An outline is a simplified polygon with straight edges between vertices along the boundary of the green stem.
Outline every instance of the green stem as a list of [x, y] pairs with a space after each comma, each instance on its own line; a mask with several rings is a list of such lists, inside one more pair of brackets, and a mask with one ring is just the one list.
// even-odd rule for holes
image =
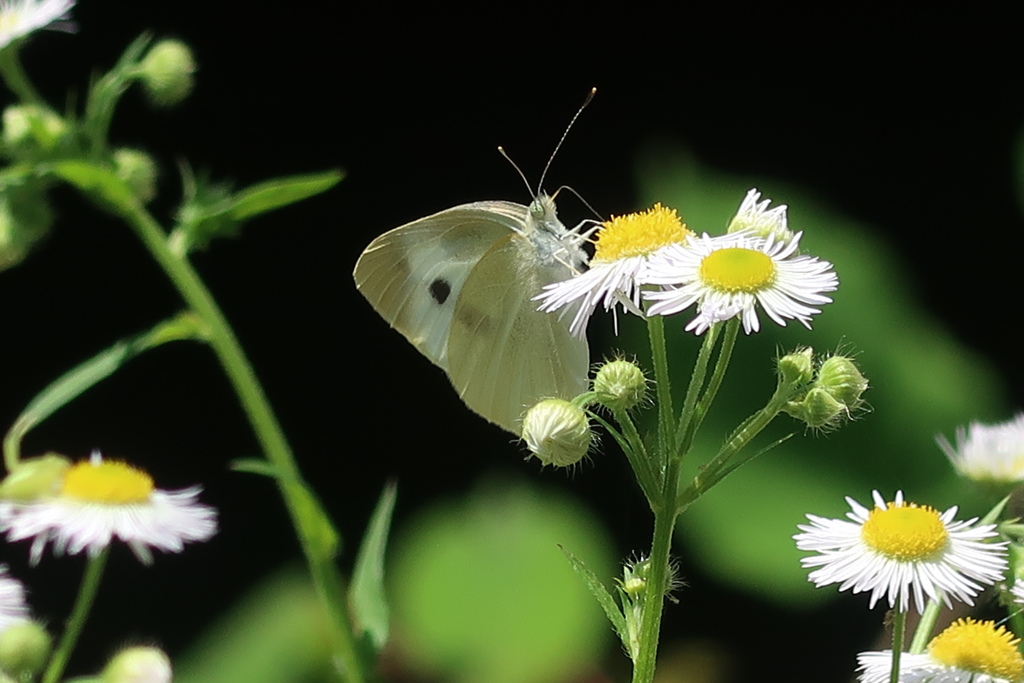
[[893, 637], [892, 660], [890, 675], [890, 683], [898, 683], [899, 679], [899, 665], [903, 647], [906, 623], [906, 611], [903, 610], [903, 606], [899, 600], [893, 613]]
[[343, 674], [349, 683], [362, 683], [365, 678], [352, 635], [345, 597], [344, 581], [330, 554], [320, 551], [322, 530], [311, 515], [303, 513], [309, 509], [310, 497], [302, 480], [292, 452], [259, 382], [232, 329], [199, 275], [184, 256], [177, 256], [169, 249], [164, 231], [142, 207], [122, 207], [125, 216], [141, 240], [175, 286], [189, 307], [207, 325], [209, 342], [225, 371], [268, 459], [279, 471], [277, 483], [299, 538], [315, 588], [331, 624], [334, 654], [343, 668]]
[[696, 431], [695, 425], [697, 424], [695, 412], [700, 391], [704, 384], [708, 364], [718, 337], [720, 325], [716, 323], [712, 325], [703, 338], [703, 342], [694, 366], [676, 429], [675, 447], [678, 453], [678, 457], [682, 458], [688, 452]]
[[738, 316], [727, 323], [716, 365], [708, 384], [695, 409], [692, 424], [689, 428], [691, 433], [695, 434], [699, 429], [702, 422], [715, 398], [723, 380], [730, 361], [741, 322]]
[[[643, 599], [642, 615], [638, 637], [639, 646], [633, 669], [633, 683], [652, 683], [655, 672], [662, 614], [671, 571], [669, 559], [674, 528], [677, 518], [676, 501], [681, 463], [685, 454], [683, 445], [676, 441], [675, 421], [669, 390], [669, 374], [663, 322], [660, 315], [647, 319], [653, 355], [659, 414], [659, 427], [658, 460], [666, 465], [658, 498], [650, 500], [655, 519], [649, 563], [650, 570]], [[705, 337], [694, 368], [684, 402], [680, 433], [686, 434], [687, 422], [686, 414], [691, 413], [704, 378], [709, 358], [716, 341], [716, 334], [713, 327]]]
[[664, 320], [662, 316], [647, 317], [649, 337], [652, 351], [652, 362], [655, 375], [655, 387], [658, 412], [658, 448], [654, 450], [658, 458], [657, 469], [659, 475], [663, 475], [669, 453], [674, 453], [674, 436], [671, 429], [673, 418], [673, 409], [668, 366], [667, 349], [664, 328]]
[[919, 654], [924, 652], [935, 627], [942, 605], [940, 601], [935, 600], [931, 600], [927, 606], [919, 621], [910, 647], [909, 652], [913, 654]]
[[99, 554], [89, 559], [74, 607], [70, 616], [58, 647], [54, 653], [41, 680], [42, 683], [56, 683], [61, 677], [94, 602], [107, 559], [109, 548], [104, 548]]
[[8, 87], [22, 102], [36, 105], [41, 107], [48, 108], [45, 102], [27, 77], [22, 66], [15, 47], [9, 46], [0, 51], [0, 74]]
[[671, 458], [666, 475], [661, 502], [655, 510], [655, 520], [650, 559], [650, 574], [648, 578], [638, 639], [640, 644], [633, 672], [632, 683], [652, 683], [654, 679], [662, 616], [670, 569], [669, 558], [674, 528], [677, 516], [674, 504], [679, 475], [680, 458]]

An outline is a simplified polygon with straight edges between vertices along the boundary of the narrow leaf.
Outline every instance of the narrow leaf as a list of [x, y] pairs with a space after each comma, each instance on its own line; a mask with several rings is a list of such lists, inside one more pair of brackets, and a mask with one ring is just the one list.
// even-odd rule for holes
[[392, 481], [385, 486], [366, 531], [357, 556], [349, 598], [357, 625], [367, 633], [378, 651], [383, 648], [389, 634], [389, 611], [384, 589], [384, 559], [397, 492], [397, 485]]
[[577, 558], [563, 547], [559, 546], [573, 569], [582, 580], [600, 605], [626, 648], [630, 649], [626, 620], [619, 606], [600, 580], [583, 561]]
[[243, 220], [305, 199], [328, 190], [343, 178], [341, 171], [334, 170], [323, 173], [274, 179], [248, 187], [235, 195], [233, 205], [230, 210], [231, 216], [237, 220]]

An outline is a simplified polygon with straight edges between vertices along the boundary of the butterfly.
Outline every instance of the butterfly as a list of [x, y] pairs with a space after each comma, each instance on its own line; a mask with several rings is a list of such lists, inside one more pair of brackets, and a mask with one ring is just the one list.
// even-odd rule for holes
[[503, 429], [519, 435], [523, 413], [541, 399], [555, 397], [570, 399], [588, 388], [589, 350], [586, 341], [570, 334], [566, 317], [538, 311], [534, 297], [548, 284], [568, 279], [585, 268], [587, 255], [582, 247], [587, 235], [567, 228], [557, 218], [554, 199], [539, 191], [529, 206], [507, 201], [483, 201], [456, 206], [390, 230], [374, 240], [358, 258], [353, 274], [357, 288], [391, 326], [404, 335], [421, 353], [446, 372], [466, 406]]

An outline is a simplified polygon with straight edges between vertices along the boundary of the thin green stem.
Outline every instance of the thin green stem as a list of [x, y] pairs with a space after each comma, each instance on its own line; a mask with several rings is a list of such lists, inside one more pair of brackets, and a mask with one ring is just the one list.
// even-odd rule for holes
[[23, 102], [43, 107], [47, 107], [46, 103], [32, 84], [25, 73], [18, 56], [16, 46], [8, 46], [0, 51], [0, 74], [10, 90]]
[[53, 655], [41, 680], [42, 683], [57, 683], [61, 677], [94, 602], [103, 573], [109, 549], [105, 547], [99, 554], [89, 559], [76, 601], [59, 644]]
[[647, 319], [652, 355], [652, 361], [655, 377], [655, 388], [658, 411], [658, 446], [656, 450], [658, 474], [663, 476], [669, 454], [674, 453], [674, 436], [671, 429], [673, 418], [673, 409], [663, 316], [652, 316]]
[[700, 391], [704, 384], [708, 364], [717, 341], [720, 328], [720, 324], [713, 324], [704, 336], [701, 348], [698, 354], [690, 380], [676, 429], [675, 447], [678, 451], [674, 457], [683, 458], [688, 451], [696, 432], [694, 425], [695, 411]]
[[904, 606], [898, 600], [896, 607], [893, 613], [893, 640], [892, 655], [890, 675], [890, 683], [898, 683], [899, 679], [899, 665], [903, 647], [906, 624], [906, 612], [903, 608]]
[[658, 488], [658, 478], [652, 470], [650, 458], [647, 450], [632, 418], [627, 411], [619, 410], [614, 412], [615, 419], [621, 428], [623, 437], [626, 442], [623, 448], [649, 503], [653, 504]]
[[164, 231], [142, 207], [123, 207], [127, 220], [193, 312], [201, 318], [208, 330], [208, 340], [223, 367], [258, 438], [269, 461], [279, 470], [277, 482], [290, 515], [308, 565], [314, 586], [329, 617], [333, 638], [333, 649], [344, 670], [343, 674], [350, 683], [361, 683], [366, 679], [352, 636], [344, 588], [345, 582], [334, 562], [331, 553], [322, 551], [322, 527], [310, 512], [310, 497], [300, 475], [295, 459], [261, 386], [232, 329], [199, 275], [184, 256], [178, 257], [169, 249]]
[[909, 652], [913, 654], [919, 654], [924, 652], [928, 642], [934, 630], [942, 605], [940, 601], [935, 600], [931, 600], [927, 606], [919, 621], [912, 640]]
[[700, 399], [694, 412], [693, 422], [689, 429], [693, 435], [697, 432], [712, 403], [716, 397], [729, 365], [740, 325], [740, 318], [734, 318], [727, 323], [721, 346], [714, 370], [705, 390]]
[[669, 558], [674, 528], [677, 517], [673, 503], [675, 499], [678, 482], [680, 458], [672, 458], [667, 469], [661, 502], [655, 510], [655, 520], [650, 559], [650, 569], [644, 601], [639, 634], [639, 651], [635, 660], [632, 683], [651, 683], [654, 679], [662, 616], [670, 569]]

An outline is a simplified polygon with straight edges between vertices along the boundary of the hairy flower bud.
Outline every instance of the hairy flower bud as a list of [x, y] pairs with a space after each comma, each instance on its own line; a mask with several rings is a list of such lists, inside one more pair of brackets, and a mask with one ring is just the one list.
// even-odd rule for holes
[[122, 650], [110, 660], [104, 669], [100, 679], [104, 683], [172, 683], [172, 670], [170, 660], [163, 651], [155, 647], [135, 646]]
[[175, 40], [164, 40], [153, 46], [140, 64], [139, 74], [151, 102], [159, 106], [169, 106], [179, 103], [189, 95], [194, 83], [193, 75], [196, 69], [192, 51], [185, 43]]
[[43, 668], [48, 660], [52, 647], [52, 638], [42, 625], [27, 619], [4, 628], [0, 635], [0, 668], [18, 680], [32, 680]]
[[132, 192], [143, 204], [147, 203], [155, 197], [156, 191], [157, 168], [155, 163], [149, 155], [139, 150], [127, 148], [121, 148], [114, 151], [113, 156], [116, 175], [130, 188]]
[[588, 419], [584, 410], [563, 399], [545, 399], [529, 409], [523, 419], [522, 437], [530, 451], [534, 455], [544, 464], [559, 467], [570, 466], [580, 461], [588, 452], [592, 439], [592, 435]]
[[851, 359], [844, 356], [836, 355], [824, 360], [819, 369], [816, 384], [826, 390], [834, 398], [843, 404], [851, 411], [859, 407], [862, 402], [861, 396], [868, 387], [868, 381], [864, 377]]
[[808, 383], [814, 378], [813, 350], [809, 347], [803, 347], [780, 358], [777, 365], [778, 371], [783, 381], [787, 384], [796, 385]]
[[615, 411], [629, 410], [642, 402], [646, 395], [647, 382], [642, 370], [634, 363], [621, 359], [605, 363], [597, 372], [594, 381], [594, 389], [599, 403]]

